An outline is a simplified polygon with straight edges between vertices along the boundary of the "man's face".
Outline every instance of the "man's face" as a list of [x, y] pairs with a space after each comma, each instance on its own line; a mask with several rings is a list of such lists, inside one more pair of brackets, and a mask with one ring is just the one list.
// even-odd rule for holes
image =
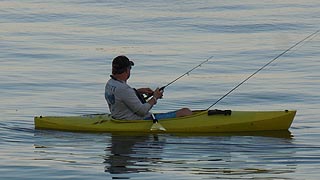
[[131, 74], [131, 66], [128, 67], [126, 73], [127, 71], [127, 79], [129, 79]]

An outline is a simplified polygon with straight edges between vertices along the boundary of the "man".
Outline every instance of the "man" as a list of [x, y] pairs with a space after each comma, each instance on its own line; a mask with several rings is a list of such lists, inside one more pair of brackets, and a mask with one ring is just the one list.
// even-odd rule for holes
[[[116, 119], [136, 120], [143, 119], [151, 119], [151, 113], [149, 112], [154, 105], [156, 104], [158, 99], [162, 98], [163, 94], [163, 91], [160, 91], [158, 87], [155, 91], [154, 91], [149, 88], [141, 88], [136, 90], [132, 88], [127, 84], [127, 80], [129, 79], [132, 65], [134, 67], [134, 63], [125, 56], [118, 56], [113, 59], [112, 66], [112, 72], [111, 79], [107, 83], [105, 89], [105, 98], [108, 104], [112, 117]], [[156, 114], [157, 119], [171, 118], [184, 116], [193, 114], [191, 110], [187, 108], [184, 108], [179, 110], [166, 113]], [[145, 102], [138, 98], [139, 94], [152, 95], [152, 96], [149, 100]]]

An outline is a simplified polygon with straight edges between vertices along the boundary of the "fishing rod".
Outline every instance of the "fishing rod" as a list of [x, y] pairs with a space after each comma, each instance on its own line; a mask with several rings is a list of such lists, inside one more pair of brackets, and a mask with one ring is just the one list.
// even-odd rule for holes
[[[183, 74], [178, 77], [164, 86], [163, 86], [158, 90], [162, 91], [167, 87], [183, 77], [183, 76], [188, 75], [195, 69], [199, 67], [203, 64], [207, 62], [214, 57], [212, 56], [211, 56], [204, 61], [199, 64]], [[150, 98], [150, 97], [154, 94], [149, 94], [148, 96], [143, 99], [146, 99]]]
[[[175, 82], [184, 76], [187, 75], [195, 69], [199, 67], [203, 64], [207, 62], [214, 57], [212, 56], [211, 56], [204, 61], [199, 64], [183, 74], [175, 79], [164, 86], [163, 86], [158, 90], [162, 91], [167, 87]], [[151, 125], [150, 131], [166, 131], [166, 129], [160, 124], [158, 120], [152, 112], [151, 115], [153, 122], [152, 127]], [[147, 99], [153, 95], [154, 94], [149, 94], [148, 96], [140, 98], [143, 95], [137, 94], [140, 100], [140, 101], [144, 103], [146, 100]]]
[[165, 89], [167, 87], [175, 82], [181, 78], [186, 75], [189, 75], [190, 73], [191, 72], [195, 69], [199, 67], [203, 64], [207, 62], [214, 57], [212, 56], [211, 56], [208, 58], [207, 59], [196, 66], [183, 74], [175, 79], [176, 80], [171, 81], [171, 82], [164, 86], [159, 89], [160, 91]]
[[318, 30], [313, 33], [309, 35], [303, 39], [296, 43], [292, 46], [287, 49], [280, 54], [278, 55], [266, 64], [249, 76], [236, 86], [233, 88], [228, 92], [220, 98], [214, 103], [207, 108], [206, 110], [208, 110], [219, 102], [240, 86], [243, 84], [256, 74], [273, 62], [283, 55], [285, 54], [292, 49], [297, 46], [301, 43], [305, 41], [320, 32], [320, 30]]

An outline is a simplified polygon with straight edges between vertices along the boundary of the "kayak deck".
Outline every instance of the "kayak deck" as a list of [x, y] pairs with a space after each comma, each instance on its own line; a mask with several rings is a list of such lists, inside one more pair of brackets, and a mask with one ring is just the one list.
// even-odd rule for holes
[[[165, 133], [175, 133], [179, 132], [190, 133], [204, 133], [227, 132], [265, 131], [284, 130], [288, 130], [290, 127], [296, 113], [296, 110], [288, 111], [289, 110], [281, 111], [219, 111], [216, 113], [217, 110], [200, 110], [195, 112], [190, 116], [159, 120], [159, 123], [166, 129]], [[114, 119], [108, 114], [88, 114], [90, 115], [74, 116], [50, 116], [44, 117], [40, 116], [34, 118], [35, 126], [36, 129], [47, 129], [67, 131], [96, 132], [154, 132], [150, 130], [153, 123], [152, 120], [118, 120]]]

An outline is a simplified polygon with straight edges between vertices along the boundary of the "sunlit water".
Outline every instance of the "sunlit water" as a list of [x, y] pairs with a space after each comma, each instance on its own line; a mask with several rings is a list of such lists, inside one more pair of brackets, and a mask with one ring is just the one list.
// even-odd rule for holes
[[277, 60], [217, 104], [212, 108], [240, 110], [274, 110], [297, 109], [298, 112], [289, 132], [218, 134], [97, 134], [34, 130], [33, 117], [37, 115], [77, 115], [91, 113], [109, 112], [104, 97], [104, 84], [109, 78], [111, 61], [116, 55], [125, 54], [135, 62], [129, 84], [135, 87], [146, 86], [153, 88], [165, 85], [211, 56], [215, 58], [166, 88], [164, 99], [159, 102], [153, 110], [162, 112], [188, 106], [193, 109], [205, 109], [247, 77], [272, 59], [297, 42], [319, 29], [320, 4], [317, 0], [303, 1], [144, 1], [87, 1], [83, 0], [65, 1], [0, 1], [0, 110], [1, 114], [0, 129], [0, 179], [170, 179], [319, 179], [318, 167], [320, 162], [320, 127], [318, 111], [320, 104], [320, 35], [303, 43]]

